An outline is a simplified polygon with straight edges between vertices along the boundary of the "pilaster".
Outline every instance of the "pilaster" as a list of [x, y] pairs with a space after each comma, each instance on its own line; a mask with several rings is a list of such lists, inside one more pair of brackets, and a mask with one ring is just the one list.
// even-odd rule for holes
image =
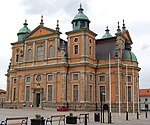
[[61, 101], [64, 102], [66, 101], [66, 72], [62, 72], [61, 74], [62, 78], [61, 83], [61, 94], [60, 92], [61, 96]]
[[25, 75], [22, 75], [22, 101], [25, 101]]

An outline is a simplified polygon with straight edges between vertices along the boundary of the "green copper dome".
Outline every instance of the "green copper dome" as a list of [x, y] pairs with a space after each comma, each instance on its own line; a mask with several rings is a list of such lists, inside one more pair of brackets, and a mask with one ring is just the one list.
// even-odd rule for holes
[[102, 39], [109, 38], [113, 36], [108, 32], [111, 31], [107, 28], [109, 27], [107, 26], [105, 31], [107, 32], [102, 36]]
[[129, 50], [123, 50], [123, 52], [122, 59], [125, 60], [133, 61], [138, 62], [136, 57], [134, 53]]
[[83, 12], [84, 8], [83, 10], [81, 3], [80, 5], [80, 8], [78, 10], [78, 14], [76, 15], [75, 16], [73, 20], [72, 21], [73, 26], [73, 30], [77, 30], [83, 28], [89, 28], [89, 24], [90, 22], [88, 18]]
[[22, 41], [24, 36], [29, 33], [31, 32], [29, 28], [26, 26], [28, 25], [26, 19], [24, 24], [23, 24], [24, 26], [25, 27], [21, 28], [17, 34], [18, 38], [18, 41]]
[[87, 16], [83, 13], [83, 9], [84, 10], [80, 4], [80, 8], [77, 10], [79, 11], [77, 15], [74, 17], [73, 21], [76, 20], [81, 20], [79, 19], [85, 20], [89, 20]]

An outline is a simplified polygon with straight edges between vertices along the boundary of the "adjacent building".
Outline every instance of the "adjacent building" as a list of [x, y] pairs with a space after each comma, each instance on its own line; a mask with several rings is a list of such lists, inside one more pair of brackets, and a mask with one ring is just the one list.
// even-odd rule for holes
[[2, 89], [0, 89], [0, 108], [3, 108], [4, 104], [6, 100], [6, 91]]
[[102, 38], [96, 39], [97, 34], [90, 29], [90, 21], [83, 11], [84, 11], [81, 4], [78, 11], [71, 23], [72, 25], [72, 30], [66, 32], [67, 40], [63, 40], [60, 36], [61, 34], [58, 20], [57, 22], [56, 29], [52, 29], [44, 26], [43, 16], [41, 18], [41, 22], [34, 30], [30, 30], [26, 20], [22, 27], [17, 34], [18, 38], [16, 42], [11, 43], [12, 47], [12, 55], [7, 74], [7, 100], [8, 104], [19, 104], [24, 103], [28, 106], [32, 105], [35, 107], [55, 107], [59, 105], [67, 105], [70, 109], [91, 110], [99, 109], [101, 103], [103, 104], [107, 104], [112, 107], [112, 111], [120, 112], [124, 112], [129, 109], [129, 111], [134, 111], [138, 109], [139, 72], [140, 70], [137, 59], [132, 50], [131, 46], [133, 42], [128, 31], [125, 26], [124, 21], [121, 29], [119, 23], [114, 36], [109, 33], [108, 27], [106, 28], [105, 33]]
[[150, 110], [150, 89], [141, 89], [139, 90], [140, 104], [140, 109], [142, 110], [146, 110], [144, 111], [149, 110]]

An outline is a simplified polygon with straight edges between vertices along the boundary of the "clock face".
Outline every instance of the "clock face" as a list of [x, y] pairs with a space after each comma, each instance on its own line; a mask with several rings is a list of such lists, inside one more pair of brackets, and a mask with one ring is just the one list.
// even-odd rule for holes
[[41, 81], [42, 78], [41, 75], [37, 75], [36, 79], [38, 82]]

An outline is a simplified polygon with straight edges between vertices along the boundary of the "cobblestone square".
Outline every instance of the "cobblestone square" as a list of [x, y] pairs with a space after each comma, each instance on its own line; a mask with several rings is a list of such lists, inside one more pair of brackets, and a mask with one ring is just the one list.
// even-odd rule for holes
[[[2, 121], [6, 119], [8, 117], [13, 117], [28, 116], [28, 125], [30, 125], [30, 119], [35, 117], [35, 114], [39, 114], [45, 118], [46, 119], [53, 115], [56, 115], [63, 114], [67, 116], [71, 112], [75, 115], [77, 116], [81, 113], [88, 113], [84, 111], [65, 111], [66, 112], [59, 111], [59, 112], [54, 109], [43, 109], [43, 110], [39, 108], [25, 108], [23, 109], [0, 109], [0, 121]], [[137, 114], [135, 113], [129, 113], [129, 119], [130, 120], [126, 121], [126, 115], [125, 113], [121, 113], [120, 115], [117, 113], [112, 113], [112, 124], [119, 125], [149, 125], [150, 123], [150, 114], [148, 111], [147, 118], [145, 116], [145, 112], [141, 112], [140, 116], [139, 114], [140, 119], [137, 119]], [[88, 112], [90, 117], [90, 121], [86, 123], [88, 124], [86, 125], [94, 125], [103, 124], [107, 125], [108, 123], [107, 117], [107, 113], [105, 113], [105, 123], [95, 122], [94, 121], [94, 113], [97, 113], [93, 111], [94, 112]], [[78, 121], [78, 125], [84, 125], [84, 121], [80, 123], [79, 124], [79, 119]], [[59, 123], [57, 122], [53, 124], [56, 125]], [[62, 124], [63, 125], [63, 121]]]

